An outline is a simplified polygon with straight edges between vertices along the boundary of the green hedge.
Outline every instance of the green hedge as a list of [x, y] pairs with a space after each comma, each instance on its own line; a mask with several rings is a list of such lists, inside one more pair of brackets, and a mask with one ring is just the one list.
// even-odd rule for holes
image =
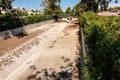
[[14, 17], [9, 14], [5, 14], [7, 15], [0, 16], [0, 31], [8, 30], [11, 29], [23, 26], [24, 25], [32, 24], [35, 23], [47, 20], [49, 20], [53, 19], [53, 17], [48, 15], [36, 15], [28, 16], [22, 19], [20, 18]]
[[[88, 46], [90, 50], [90, 52], [88, 54], [88, 58], [86, 59], [88, 62], [87, 66], [90, 74], [90, 79], [88, 80], [119, 80], [120, 78], [120, 17], [116, 17], [110, 16], [112, 17], [99, 16], [91, 12], [84, 12], [86, 13], [82, 13], [79, 18], [80, 24], [84, 29], [85, 41]], [[96, 25], [96, 34], [94, 32], [95, 32], [94, 29]], [[93, 53], [93, 49], [94, 47], [94, 51]], [[95, 36], [95, 34], [96, 35], [96, 39]], [[95, 39], [95, 43], [94, 42]], [[95, 48], [94, 46], [95, 45]]]
[[43, 21], [48, 20], [54, 19], [52, 18], [54, 17], [47, 15], [32, 15], [34, 16], [29, 16], [25, 17], [23, 21], [24, 21], [24, 25], [31, 24]]
[[15, 28], [21, 26], [22, 26], [22, 22], [19, 18], [15, 18], [9, 15], [3, 15], [5, 16], [1, 16], [0, 19], [0, 31], [9, 30], [7, 29]]

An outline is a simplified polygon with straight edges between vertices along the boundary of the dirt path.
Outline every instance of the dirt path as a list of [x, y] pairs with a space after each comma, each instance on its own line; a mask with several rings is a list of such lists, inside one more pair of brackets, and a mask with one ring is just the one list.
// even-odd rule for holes
[[[79, 29], [78, 26], [73, 25], [73, 24], [62, 22], [63, 23], [58, 23], [54, 25], [49, 25], [49, 27], [41, 34], [40, 34], [34, 38], [26, 42], [12, 51], [14, 53], [10, 53], [10, 55], [7, 55], [13, 58], [10, 64], [8, 64], [2, 68], [1, 68], [2, 70], [0, 72], [0, 80], [39, 80], [48, 80], [46, 79], [53, 80], [57, 80], [55, 79], [63, 80], [61, 79], [68, 80], [72, 79], [77, 80], [78, 80], [78, 71], [76, 65], [77, 60], [79, 52], [79, 44], [78, 37], [77, 33]], [[2, 57], [3, 58], [7, 56]], [[1, 57], [0, 60], [2, 60]], [[73, 26], [68, 26], [71, 25]]]

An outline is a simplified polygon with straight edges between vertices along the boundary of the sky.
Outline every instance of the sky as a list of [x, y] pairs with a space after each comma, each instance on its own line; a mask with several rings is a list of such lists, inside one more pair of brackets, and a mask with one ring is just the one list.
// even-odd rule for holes
[[[13, 7], [19, 7], [27, 9], [32, 9], [37, 10], [35, 9], [41, 10], [42, 8], [40, 5], [42, 1], [43, 0], [15, 0], [12, 4]], [[60, 4], [62, 9], [65, 10], [66, 10], [67, 7], [72, 7], [81, 0], [61, 0], [61, 4]]]
[[[12, 4], [13, 7], [19, 7], [27, 9], [32, 9], [37, 10], [35, 9], [42, 10], [42, 7], [40, 5], [42, 1], [43, 0], [15, 0]], [[61, 6], [62, 10], [64, 10], [65, 11], [67, 7], [72, 7], [80, 1], [81, 0], [61, 0]], [[120, 0], [117, 1], [119, 1], [117, 5], [116, 3], [115, 5], [114, 0], [112, 0], [112, 1], [109, 5], [109, 7], [118, 6], [120, 6]]]
[[120, 0], [118, 0], [118, 3], [116, 5], [115, 0], [111, 0], [113, 1], [109, 4], [109, 8], [110, 7], [120, 6]]

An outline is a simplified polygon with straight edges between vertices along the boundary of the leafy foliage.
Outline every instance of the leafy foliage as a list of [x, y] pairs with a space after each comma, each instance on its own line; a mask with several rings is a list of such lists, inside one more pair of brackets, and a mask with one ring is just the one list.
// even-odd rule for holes
[[23, 26], [24, 25], [31, 24], [43, 21], [53, 19], [53, 17], [48, 15], [38, 15], [28, 16], [24, 18], [15, 17], [10, 14], [6, 14], [0, 17], [0, 31], [8, 30], [11, 29]]
[[[89, 47], [90, 51], [88, 55], [89, 57], [87, 61], [88, 61], [88, 65], [86, 66], [89, 66], [90, 75], [92, 79], [90, 80], [119, 80], [120, 78], [120, 44], [120, 17], [108, 17], [98, 16], [95, 14], [91, 12], [87, 12], [80, 15], [81, 16], [85, 19], [81, 19], [81, 17], [79, 18], [80, 22], [84, 22], [80, 25], [83, 26], [84, 26], [85, 38], [85, 40]], [[93, 42], [94, 34], [94, 30], [93, 30], [95, 25], [97, 26], [96, 37], [96, 42], [95, 47], [93, 46], [94, 40]], [[93, 53], [93, 48], [95, 48], [94, 51]]]
[[[74, 6], [75, 9], [78, 14], [77, 10], [78, 11], [90, 11], [97, 12], [98, 11], [98, 7], [100, 7], [101, 11], [106, 11], [108, 7], [109, 4], [112, 0], [85, 0], [81, 0], [79, 3]], [[114, 0], [112, 1], [115, 1], [116, 4], [118, 1], [119, 0]]]
[[14, 28], [21, 26], [22, 26], [22, 22], [21, 19], [13, 17], [9, 14], [6, 14], [0, 17], [0, 31], [6, 30]]
[[71, 7], [68, 7], [65, 12], [65, 13], [70, 14], [72, 13]]
[[57, 14], [63, 11], [61, 10], [60, 5], [61, 0], [42, 0], [42, 2], [41, 6], [45, 7], [44, 8], [44, 14], [50, 15]]
[[120, 10], [120, 7], [114, 7], [112, 8], [112, 7], [107, 9], [110, 11], [115, 11]]
[[12, 5], [11, 5], [14, 0], [0, 0], [0, 6], [1, 4], [4, 8], [11, 9], [12, 7]]
[[43, 21], [52, 19], [54, 17], [47, 15], [35, 15], [31, 16], [28, 16], [23, 19], [24, 23], [24, 25], [31, 24]]

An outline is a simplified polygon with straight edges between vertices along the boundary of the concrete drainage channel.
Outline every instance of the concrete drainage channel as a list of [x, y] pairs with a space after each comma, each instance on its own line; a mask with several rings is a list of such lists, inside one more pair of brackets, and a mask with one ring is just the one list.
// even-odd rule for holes
[[[56, 75], [58, 75], [59, 78], [67, 80], [69, 76], [69, 79], [73, 79], [73, 76], [75, 80], [79, 80], [78, 77], [78, 71], [76, 67], [75, 66], [77, 61], [76, 61], [79, 56], [79, 44], [78, 37], [77, 33], [79, 29], [74, 29], [76, 28], [75, 26], [73, 27], [67, 28], [67, 25], [68, 27], [70, 23], [61, 22], [56, 25], [52, 26], [52, 27], [49, 25], [51, 28], [46, 29], [42, 34], [40, 34], [35, 38], [30, 40], [13, 50], [6, 53], [5, 55], [0, 57], [0, 79], [2, 80], [31, 80], [31, 79], [35, 80], [35, 78], [38, 80], [40, 79], [40, 73], [46, 73], [42, 75], [46, 75], [48, 77], [41, 78], [41, 80], [44, 80], [48, 78], [49, 77], [50, 79], [50, 76], [48, 72], [48, 75], [47, 74], [47, 69], [48, 67], [50, 71], [53, 71], [53, 72], [52, 76], [50, 80], [55, 79], [55, 74]], [[62, 72], [58, 72], [59, 70], [63, 70]], [[66, 76], [66, 77], [61, 75], [65, 74]], [[55, 71], [56, 68], [57, 73]], [[32, 69], [32, 73], [31, 75], [31, 71]], [[29, 74], [26, 74], [27, 73]], [[26, 78], [27, 76], [27, 79]]]
[[[13, 71], [19, 66], [34, 53], [28, 53], [32, 50], [30, 49], [35, 49], [35, 46], [39, 45], [40, 43], [43, 39], [42, 37], [37, 37], [35, 38], [34, 38], [24, 43], [18, 47], [12, 50], [5, 53], [1, 56], [0, 57], [0, 80], [3, 79], [1, 80], [5, 80], [4, 79], [7, 75], [11, 73], [11, 71]], [[39, 36], [43, 36], [41, 35], [46, 32], [48, 30], [50, 26], [53, 26], [54, 28], [54, 25], [49, 25], [49, 26], [48, 28], [48, 25], [44, 25], [40, 27], [42, 27], [42, 29], [43, 30], [39, 29], [40, 33]], [[42, 31], [42, 33], [40, 32]]]
[[40, 26], [45, 25], [45, 24], [53, 22], [53, 20], [48, 20], [50, 21], [45, 21], [41, 22], [28, 25], [17, 28], [5, 31], [1, 32], [0, 33], [0, 40], [3, 40], [14, 36], [19, 34], [28, 32], [33, 31], [34, 31], [41, 28]]
[[[77, 61], [79, 54], [79, 49], [80, 47], [78, 41], [78, 35], [77, 37], [76, 32], [80, 29], [76, 29], [76, 26], [72, 25], [71, 25], [67, 27], [61, 32], [63, 32], [62, 34], [60, 33], [58, 37], [49, 44], [48, 49], [47, 47], [45, 51], [42, 52], [44, 53], [40, 55], [32, 64], [25, 72], [23, 72], [22, 76], [16, 80], [32, 80], [30, 79], [35, 80], [79, 80], [79, 76], [77, 66], [76, 68]], [[71, 33], [72, 32], [74, 33]]]

